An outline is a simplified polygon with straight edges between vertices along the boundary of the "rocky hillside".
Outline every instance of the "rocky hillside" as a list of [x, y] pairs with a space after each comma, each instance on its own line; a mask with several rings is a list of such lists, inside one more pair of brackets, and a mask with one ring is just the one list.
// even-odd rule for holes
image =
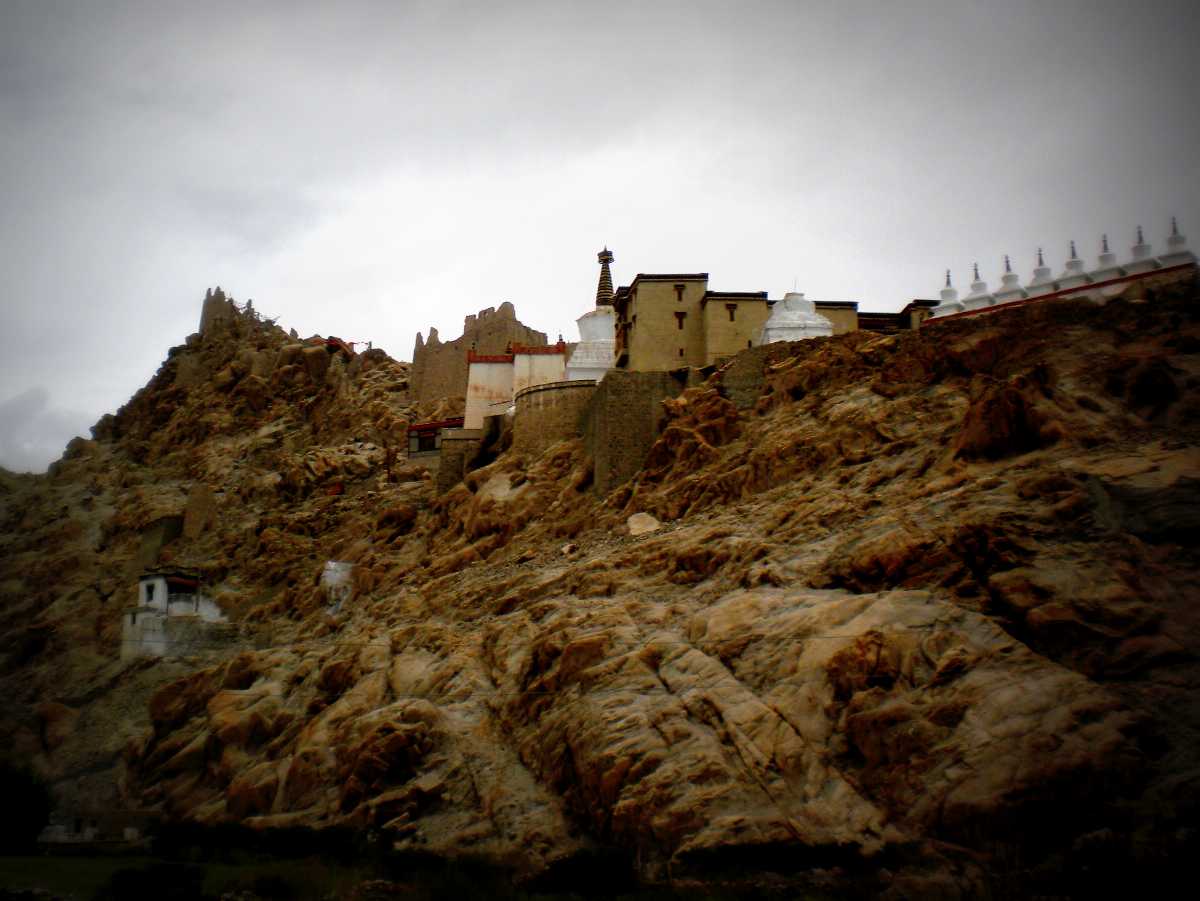
[[[1200, 769], [1200, 320], [1195, 283], [1144, 302], [1052, 302], [887, 337], [864, 332], [773, 348], [758, 399], [739, 410], [717, 374], [664, 405], [665, 428], [636, 479], [607, 497], [593, 496], [590, 465], [578, 441], [560, 443], [535, 460], [509, 450], [439, 497], [425, 467], [404, 457], [406, 423], [452, 411], [408, 405], [405, 367], [385, 355], [299, 345], [272, 326], [240, 318], [173, 351], [153, 382], [42, 477], [3, 478], [2, 723], [16, 754], [51, 779], [62, 806], [112, 805], [205, 824], [362, 829], [397, 850], [488, 860], [527, 879], [600, 853], [651, 881], [783, 885], [911, 898], [1145, 882], [1195, 851]], [[195, 566], [241, 634], [235, 646], [190, 658], [120, 660], [120, 611], [133, 601], [140, 568], [153, 561]], [[336, 609], [317, 582], [328, 559], [354, 564], [354, 595]]]

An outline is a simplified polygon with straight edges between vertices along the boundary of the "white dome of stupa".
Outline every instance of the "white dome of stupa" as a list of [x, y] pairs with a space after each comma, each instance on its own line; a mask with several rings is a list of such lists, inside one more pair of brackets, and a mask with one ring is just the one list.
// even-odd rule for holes
[[830, 320], [816, 312], [815, 302], [805, 299], [803, 293], [795, 292], [787, 292], [783, 298], [774, 304], [769, 318], [762, 329], [759, 344], [766, 344], [784, 341], [792, 341], [831, 336], [833, 332], [833, 326]]

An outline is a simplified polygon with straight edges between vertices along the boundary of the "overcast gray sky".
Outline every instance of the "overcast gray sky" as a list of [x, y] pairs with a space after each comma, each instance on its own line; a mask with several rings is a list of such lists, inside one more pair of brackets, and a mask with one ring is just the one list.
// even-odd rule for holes
[[610, 2], [134, 2], [0, 2], [0, 327], [0, 466], [38, 470], [60, 455], [64, 442], [125, 401], [197, 325], [204, 289], [217, 284], [298, 332], [370, 341], [410, 360], [415, 333], [435, 324], [445, 339], [459, 335], [464, 314], [511, 299], [524, 323], [571, 339], [594, 294], [600, 246], [612, 247], [619, 284], [641, 271], [707, 271], [716, 290], [801, 290], [818, 299], [857, 299], [865, 309], [896, 309], [915, 296], [934, 297], [946, 266], [964, 286], [974, 259], [994, 285], [1004, 252], [1027, 277], [1040, 244], [1057, 273], [1071, 237], [1090, 258], [1105, 230], [1124, 257], [1138, 223], [1161, 250], [1172, 214], [1200, 240], [1199, 7], [1195, 2]]

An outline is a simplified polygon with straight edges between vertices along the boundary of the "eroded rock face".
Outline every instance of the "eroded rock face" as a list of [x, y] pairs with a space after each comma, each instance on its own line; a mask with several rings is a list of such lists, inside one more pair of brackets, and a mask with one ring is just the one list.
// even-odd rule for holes
[[[210, 336], [173, 355], [153, 382], [42, 479], [5, 477], [1, 484], [6, 561], [1, 714], [16, 753], [48, 775], [64, 805], [107, 801], [206, 824], [365, 829], [398, 850], [492, 860], [527, 878], [602, 851], [651, 881], [803, 886], [905, 897], [1061, 890], [1066, 873], [1131, 873], [1151, 854], [1187, 859], [1189, 814], [1200, 795], [1200, 613], [1195, 503], [1200, 477], [1196, 298], [1186, 293], [1147, 304], [1053, 302], [895, 336], [856, 334], [791, 346], [767, 357], [758, 400], [735, 407], [717, 375], [664, 404], [662, 434], [635, 479], [598, 501], [580, 441], [561, 442], [535, 458], [510, 449], [438, 498], [426, 470], [396, 452], [408, 424], [429, 411], [407, 403], [405, 368], [374, 351], [350, 360], [321, 346], [325, 368], [283, 334], [252, 332], [227, 345]], [[175, 515], [184, 527], [155, 552], [203, 569], [216, 599], [243, 632], [240, 646], [188, 660], [119, 661], [119, 624], [149, 529]], [[325, 560], [353, 563], [353, 590], [335, 612], [318, 583]]]

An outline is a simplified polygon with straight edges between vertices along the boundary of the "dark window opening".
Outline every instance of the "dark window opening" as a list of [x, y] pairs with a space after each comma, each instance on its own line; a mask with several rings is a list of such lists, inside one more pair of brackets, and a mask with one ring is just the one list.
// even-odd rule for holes
[[433, 451], [437, 449], [437, 435], [433, 433], [418, 434], [417, 447], [417, 451]]
[[678, 311], [674, 313], [677, 321], [677, 328], [681, 331], [684, 327], [684, 321], [686, 317], [686, 312]]
[[146, 586], [146, 599], [148, 603], [153, 602], [154, 598], [155, 583], [148, 583]]
[[752, 348], [752, 340], [748, 339], [747, 342], [747, 346], [748, 348]]
[[733, 303], [729, 303], [731, 304], [726, 304], [726, 308], [728, 312], [729, 319], [730, 323], [735, 321], [735, 316], [737, 305]]
[[683, 293], [686, 285], [680, 284], [675, 284], [674, 288], [677, 298], [677, 302], [683, 302]]
[[682, 358], [684, 355], [684, 348], [680, 347], [678, 351], [678, 356]]

